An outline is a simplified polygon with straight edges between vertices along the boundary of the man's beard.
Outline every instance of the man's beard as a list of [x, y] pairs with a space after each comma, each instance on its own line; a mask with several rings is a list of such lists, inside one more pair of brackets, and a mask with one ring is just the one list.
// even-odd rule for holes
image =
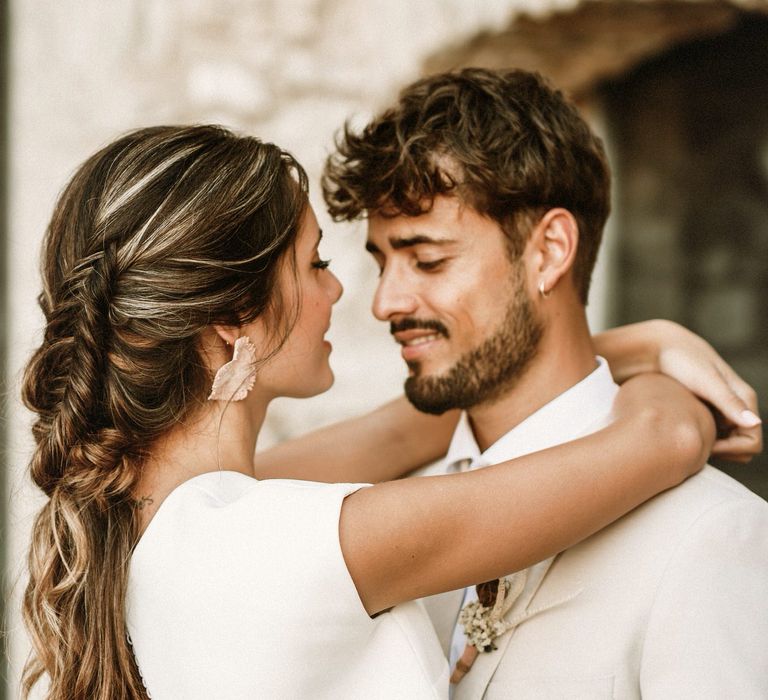
[[[408, 363], [414, 373], [405, 381], [405, 392], [410, 402], [420, 411], [433, 414], [441, 414], [452, 408], [467, 409], [477, 405], [491, 403], [512, 388], [522, 375], [536, 354], [543, 331], [543, 323], [536, 316], [535, 311], [525, 291], [522, 273], [517, 278], [504, 319], [496, 331], [478, 346], [465, 354], [442, 376], [419, 376], [420, 362]], [[436, 325], [443, 325], [435, 322], [426, 322]]]

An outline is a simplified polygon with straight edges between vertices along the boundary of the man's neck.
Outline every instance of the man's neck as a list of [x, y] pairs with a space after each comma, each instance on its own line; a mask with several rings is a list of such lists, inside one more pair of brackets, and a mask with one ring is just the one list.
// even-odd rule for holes
[[500, 438], [542, 407], [589, 375], [597, 366], [594, 350], [586, 321], [581, 324], [577, 319], [569, 327], [549, 328], [542, 339], [535, 357], [513, 387], [491, 403], [476, 406], [467, 411], [479, 449], [483, 452]]

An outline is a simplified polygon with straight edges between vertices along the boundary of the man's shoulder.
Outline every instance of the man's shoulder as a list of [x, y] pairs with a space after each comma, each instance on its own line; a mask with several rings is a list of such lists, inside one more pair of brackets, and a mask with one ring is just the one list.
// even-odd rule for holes
[[685, 580], [695, 580], [702, 569], [713, 566], [736, 572], [742, 569], [745, 562], [768, 573], [768, 551], [762, 543], [768, 541], [768, 503], [722, 472], [708, 466], [684, 483], [657, 496], [597, 533], [562, 553], [555, 562], [549, 575], [549, 585], [558, 592], [575, 580], [588, 581], [599, 590], [599, 606], [624, 605], [629, 597], [640, 607], [651, 600], [662, 580], [674, 569]]
[[701, 471], [678, 486], [663, 493], [652, 499], [638, 511], [649, 517], [657, 517], [661, 513], [667, 513], [676, 518], [698, 517], [711, 509], [730, 504], [737, 504], [748, 509], [754, 508], [757, 512], [764, 511], [768, 514], [768, 503], [734, 479], [723, 472], [709, 465], [705, 465]]
[[717, 538], [726, 541], [742, 527], [756, 528], [768, 538], [768, 503], [731, 477], [707, 464], [703, 470], [676, 487], [660, 494], [571, 550], [573, 555], [601, 558], [614, 549], [624, 552], [632, 551], [642, 559], [646, 551], [656, 563], [664, 559], [664, 551], [670, 554], [679, 548], [712, 537], [712, 532], [717, 533]]

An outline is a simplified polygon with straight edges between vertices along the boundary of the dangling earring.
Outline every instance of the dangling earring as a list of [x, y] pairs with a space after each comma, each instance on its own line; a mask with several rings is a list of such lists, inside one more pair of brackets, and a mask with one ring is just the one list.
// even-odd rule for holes
[[216, 373], [208, 400], [239, 401], [245, 399], [248, 393], [254, 386], [256, 375], [256, 348], [247, 336], [242, 336], [235, 341], [232, 360], [223, 365]]
[[541, 280], [538, 286], [538, 290], [541, 296], [545, 299], [549, 298], [551, 291], [550, 289], [550, 292], [545, 291], [545, 284], [543, 280]]

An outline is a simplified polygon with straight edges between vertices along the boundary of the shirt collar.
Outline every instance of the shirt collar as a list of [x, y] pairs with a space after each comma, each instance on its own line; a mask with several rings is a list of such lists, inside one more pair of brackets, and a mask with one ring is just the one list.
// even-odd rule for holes
[[445, 464], [449, 466], [464, 460], [470, 460], [473, 467], [496, 463], [560, 444], [599, 430], [609, 422], [612, 407], [618, 388], [612, 377], [605, 358], [597, 357], [598, 366], [585, 378], [556, 397], [501, 437], [482, 454], [477, 444], [466, 413], [462, 413], [456, 428], [445, 459]]

